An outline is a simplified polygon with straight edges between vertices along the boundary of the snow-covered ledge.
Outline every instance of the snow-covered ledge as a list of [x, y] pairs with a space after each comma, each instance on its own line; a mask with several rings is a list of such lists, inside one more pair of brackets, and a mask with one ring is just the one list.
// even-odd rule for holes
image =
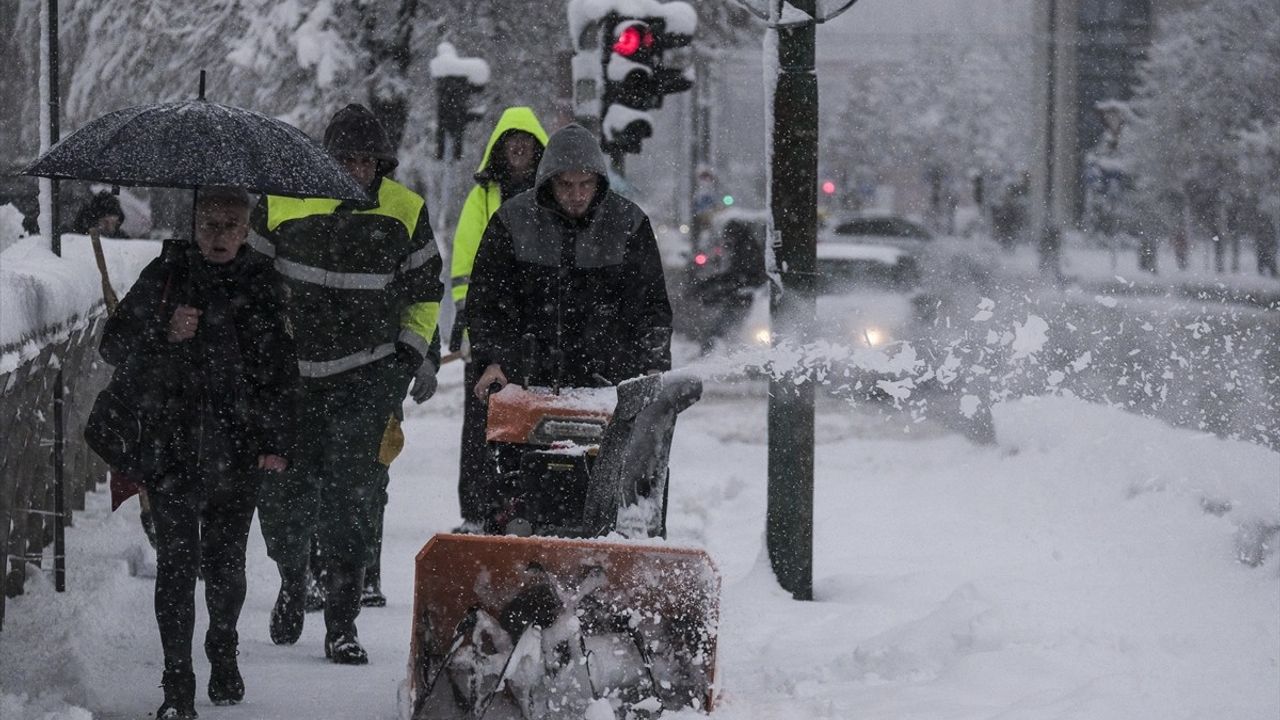
[[[80, 329], [101, 310], [103, 304], [100, 280], [89, 239], [80, 235], [63, 235], [62, 240], [63, 256], [55, 256], [40, 237], [32, 236], [9, 240], [0, 251], [0, 374], [10, 373], [35, 358], [44, 347], [66, 339], [70, 332]], [[159, 253], [161, 245], [159, 241], [103, 239], [104, 251], [111, 280], [118, 295], [122, 297], [147, 263]], [[0, 214], [0, 224], [8, 225], [7, 218]]]

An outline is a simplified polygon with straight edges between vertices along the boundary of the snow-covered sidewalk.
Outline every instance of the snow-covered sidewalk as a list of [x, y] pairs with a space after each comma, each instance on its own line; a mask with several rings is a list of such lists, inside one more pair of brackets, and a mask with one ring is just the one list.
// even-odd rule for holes
[[[705, 399], [681, 417], [672, 457], [670, 541], [708, 548], [723, 574], [717, 717], [726, 719], [811, 718], [1168, 720], [1172, 718], [1276, 718], [1280, 712], [1280, 557], [1249, 568], [1236, 558], [1267, 527], [1280, 527], [1280, 455], [1246, 443], [1226, 441], [1070, 399], [1027, 399], [995, 407], [998, 446], [976, 447], [925, 422], [904, 427], [903, 416], [824, 400], [818, 413], [815, 603], [795, 603], [779, 590], [762, 558], [765, 505], [765, 407], [761, 395], [712, 384]], [[197, 658], [202, 719], [395, 718], [409, 650], [411, 559], [428, 537], [454, 524], [461, 367], [445, 366], [440, 393], [424, 407], [408, 405], [406, 453], [393, 465], [384, 554], [386, 609], [366, 609], [358, 623], [372, 660], [368, 667], [339, 667], [323, 660], [321, 617], [309, 614], [302, 641], [295, 647], [274, 647], [267, 638], [267, 619], [278, 582], [256, 526], [251, 536], [248, 600], [240, 626], [247, 695], [240, 707], [214, 708], [202, 696], [207, 667]], [[47, 582], [30, 582], [28, 594], [10, 602], [0, 642], [0, 714], [7, 720], [89, 717], [146, 718], [159, 703], [159, 644], [151, 609], [151, 582], [128, 575], [128, 557], [143, 541], [132, 502], [113, 516], [99, 491], [69, 531], [69, 592], [58, 596]]]

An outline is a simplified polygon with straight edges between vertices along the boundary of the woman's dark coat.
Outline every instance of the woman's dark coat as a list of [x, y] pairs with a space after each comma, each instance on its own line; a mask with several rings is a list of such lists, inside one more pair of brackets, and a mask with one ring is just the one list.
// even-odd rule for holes
[[[145, 419], [143, 460], [138, 470], [147, 486], [167, 492], [195, 491], [196, 468], [222, 467], [231, 471], [251, 470], [259, 454], [290, 456], [298, 380], [296, 351], [287, 328], [271, 260], [243, 248], [236, 259], [222, 266], [206, 263], [193, 242], [168, 240], [160, 257], [150, 263], [107, 321], [100, 345], [101, 356], [116, 367], [115, 383], [136, 399]], [[179, 303], [202, 309], [195, 337], [173, 344], [167, 341], [168, 322]]]

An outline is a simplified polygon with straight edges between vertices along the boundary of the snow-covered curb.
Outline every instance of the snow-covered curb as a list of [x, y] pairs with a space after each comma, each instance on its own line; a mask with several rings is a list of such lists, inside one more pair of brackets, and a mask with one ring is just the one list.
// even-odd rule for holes
[[[43, 347], [66, 338], [69, 333], [83, 327], [102, 305], [101, 283], [88, 237], [76, 235], [63, 235], [63, 256], [55, 256], [39, 237], [26, 237], [17, 240], [0, 252], [0, 373], [10, 372], [34, 358]], [[102, 241], [112, 284], [118, 295], [123, 296], [145, 265], [160, 252], [161, 243], [148, 240], [108, 240]]]

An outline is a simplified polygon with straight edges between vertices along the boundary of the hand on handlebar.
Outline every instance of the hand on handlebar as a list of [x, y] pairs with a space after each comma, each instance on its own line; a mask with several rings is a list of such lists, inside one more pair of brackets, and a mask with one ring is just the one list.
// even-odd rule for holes
[[509, 382], [500, 365], [496, 363], [487, 366], [482, 373], [474, 388], [474, 395], [482, 402], [486, 402], [490, 393], [496, 389], [491, 386], [496, 386], [498, 391]]

